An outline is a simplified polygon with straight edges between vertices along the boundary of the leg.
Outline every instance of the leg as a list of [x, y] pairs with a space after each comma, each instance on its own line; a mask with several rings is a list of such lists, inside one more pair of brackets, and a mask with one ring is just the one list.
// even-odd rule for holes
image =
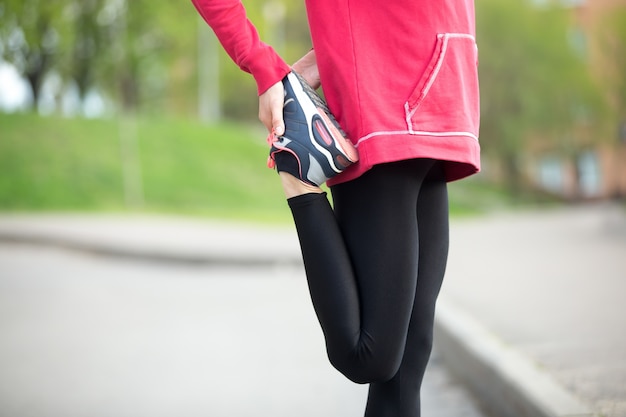
[[300, 239], [311, 295], [315, 310], [325, 335], [329, 357], [334, 366], [355, 382], [387, 381], [395, 375], [402, 362], [416, 290], [418, 246], [416, 204], [422, 181], [435, 162], [428, 160], [416, 160], [377, 166], [359, 179], [333, 187], [336, 217], [324, 195], [310, 194], [289, 199]]
[[431, 352], [435, 305], [444, 275], [447, 259], [449, 241], [447, 188], [441, 164], [436, 164], [422, 185], [417, 204], [417, 215], [419, 231], [419, 269], [415, 299], [408, 332], [408, 337], [404, 356], [399, 371], [390, 381], [372, 384], [370, 387], [366, 417], [401, 416], [420, 416], [420, 398], [419, 394], [423, 375]]

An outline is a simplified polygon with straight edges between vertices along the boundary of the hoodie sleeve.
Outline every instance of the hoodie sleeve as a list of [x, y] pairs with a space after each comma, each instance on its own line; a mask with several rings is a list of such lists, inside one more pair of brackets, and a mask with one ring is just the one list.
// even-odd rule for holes
[[256, 29], [247, 17], [244, 7], [240, 0], [191, 0], [202, 17], [213, 30], [223, 47], [236, 64], [244, 71], [252, 74], [256, 81], [259, 95], [266, 91], [269, 87], [282, 79], [290, 71], [290, 67], [286, 64], [273, 48], [261, 41]]

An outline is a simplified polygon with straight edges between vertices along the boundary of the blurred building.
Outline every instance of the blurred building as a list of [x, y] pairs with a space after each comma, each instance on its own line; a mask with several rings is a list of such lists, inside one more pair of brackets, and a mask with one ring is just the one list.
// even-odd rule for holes
[[[526, 166], [529, 180], [533, 185], [543, 190], [570, 200], [591, 199], [606, 199], [616, 197], [626, 197], [626, 115], [622, 114], [612, 121], [605, 132], [594, 132], [586, 125], [582, 109], [580, 120], [570, 137], [563, 138], [558, 150], [537, 146], [532, 147]], [[571, 26], [568, 35], [571, 47], [587, 61], [594, 77], [607, 86], [606, 91], [608, 104], [616, 108], [615, 97], [611, 96], [615, 89], [611, 87], [611, 83], [616, 81], [614, 77], [626, 77], [626, 75], [609, 71], [611, 61], [616, 58], [611, 54], [626, 54], [626, 50], [610, 51], [606, 46], [606, 30], [605, 23], [608, 17], [618, 11], [626, 12], [626, 0], [562, 0], [559, 2], [571, 12]]]

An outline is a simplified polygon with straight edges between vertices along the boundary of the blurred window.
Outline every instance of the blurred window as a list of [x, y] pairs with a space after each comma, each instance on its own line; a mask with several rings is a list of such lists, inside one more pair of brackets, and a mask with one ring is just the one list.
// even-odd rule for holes
[[563, 192], [564, 181], [563, 174], [562, 162], [560, 158], [552, 156], [547, 156], [540, 159], [538, 174], [540, 187], [552, 192], [559, 193], [559, 194]]
[[585, 151], [578, 157], [578, 168], [580, 192], [586, 197], [593, 197], [599, 195], [601, 191], [601, 174], [599, 158], [596, 152], [592, 151]]

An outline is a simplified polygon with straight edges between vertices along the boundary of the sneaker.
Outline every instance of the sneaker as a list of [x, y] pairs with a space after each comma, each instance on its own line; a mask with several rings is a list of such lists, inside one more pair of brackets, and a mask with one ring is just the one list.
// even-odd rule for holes
[[278, 172], [284, 171], [290, 173], [304, 182], [312, 185], [319, 186], [329, 179], [344, 171], [347, 167], [358, 161], [358, 153], [329, 110], [325, 102], [300, 75], [293, 71], [283, 79], [285, 94], [283, 111], [285, 130], [284, 134], [276, 139], [272, 134], [268, 139], [271, 144], [268, 166], [272, 167], [276, 166]]

